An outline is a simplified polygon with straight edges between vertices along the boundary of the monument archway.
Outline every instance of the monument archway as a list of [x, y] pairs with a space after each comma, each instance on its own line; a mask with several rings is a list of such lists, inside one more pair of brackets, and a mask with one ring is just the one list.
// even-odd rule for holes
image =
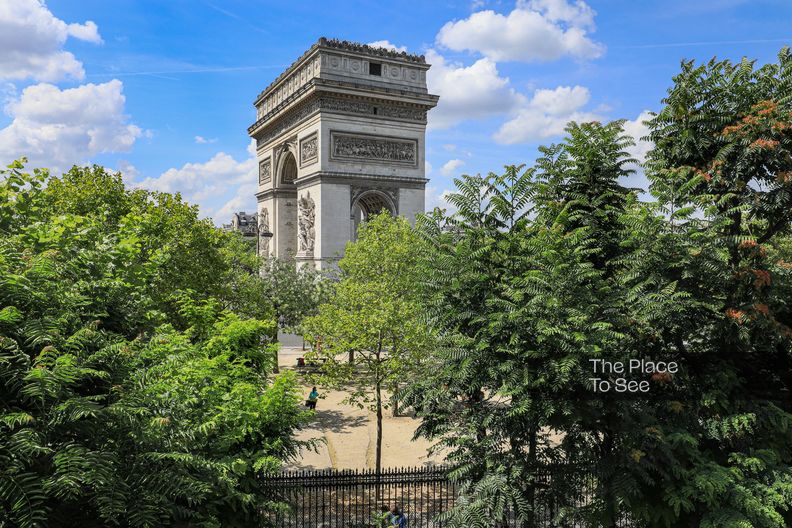
[[295, 155], [289, 150], [287, 150], [282, 157], [280, 175], [280, 185], [294, 185], [298, 174], [298, 170]]
[[402, 215], [414, 223], [416, 214], [424, 212], [425, 170], [425, 133], [428, 111], [437, 105], [439, 97], [428, 93], [425, 77], [429, 67], [424, 57], [351, 42], [321, 38], [269, 85], [255, 100], [257, 119], [247, 132], [255, 140], [259, 165], [258, 210], [260, 216], [268, 215], [272, 236], [269, 252], [279, 258], [295, 258], [299, 263], [320, 269], [334, 266], [342, 256], [347, 242], [356, 238], [359, 223], [384, 209], [393, 215]]
[[380, 213], [384, 211], [393, 216], [397, 214], [396, 207], [391, 197], [382, 191], [374, 190], [369, 190], [363, 192], [353, 199], [351, 207], [351, 240], [356, 240], [359, 226], [361, 223], [366, 221], [372, 216]]

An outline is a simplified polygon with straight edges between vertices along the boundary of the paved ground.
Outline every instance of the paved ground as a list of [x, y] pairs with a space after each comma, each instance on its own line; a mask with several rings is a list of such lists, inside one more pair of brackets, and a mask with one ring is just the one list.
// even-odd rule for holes
[[[289, 469], [365, 469], [374, 467], [376, 440], [376, 416], [371, 412], [340, 403], [346, 396], [345, 392], [323, 390], [319, 387], [320, 395], [315, 420], [311, 427], [302, 431], [298, 436], [302, 439], [323, 438], [324, 442], [317, 452], [305, 450], [301, 459], [290, 465]], [[422, 466], [441, 462], [441, 456], [427, 457], [427, 451], [431, 444], [425, 440], [411, 440], [419, 421], [411, 417], [393, 417], [390, 410], [386, 410], [383, 422], [383, 467]], [[281, 369], [294, 369], [298, 359], [303, 353], [301, 346], [286, 346], [280, 350], [279, 361]], [[305, 385], [305, 396], [311, 388]], [[298, 345], [289, 341], [287, 345]]]

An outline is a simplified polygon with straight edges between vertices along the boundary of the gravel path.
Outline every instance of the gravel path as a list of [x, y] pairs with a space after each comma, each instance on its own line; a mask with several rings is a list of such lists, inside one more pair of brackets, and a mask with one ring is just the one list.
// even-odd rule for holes
[[[367, 410], [341, 403], [347, 395], [344, 391], [326, 391], [319, 387], [320, 397], [314, 422], [297, 436], [302, 439], [323, 438], [324, 442], [316, 452], [308, 450], [303, 451], [301, 458], [288, 466], [288, 469], [365, 469], [374, 467], [376, 439], [376, 416]], [[423, 439], [413, 441], [412, 437], [419, 421], [409, 416], [392, 417], [388, 408], [383, 419], [383, 467], [402, 467], [419, 466], [442, 463], [441, 456], [428, 457], [427, 451], [431, 443]], [[298, 357], [303, 355], [302, 348], [293, 346], [281, 348], [279, 356], [279, 363], [282, 370], [295, 369]], [[305, 396], [310, 392], [310, 386], [305, 386]]]

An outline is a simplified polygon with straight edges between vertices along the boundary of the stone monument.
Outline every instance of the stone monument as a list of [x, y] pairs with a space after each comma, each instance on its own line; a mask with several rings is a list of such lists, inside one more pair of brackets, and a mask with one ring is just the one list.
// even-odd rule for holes
[[358, 225], [370, 215], [384, 210], [394, 215], [401, 215], [414, 222], [416, 214], [424, 211], [425, 171], [424, 167], [427, 112], [437, 104], [438, 96], [429, 94], [426, 85], [427, 64], [424, 57], [345, 41], [321, 38], [255, 99], [257, 120], [247, 131], [256, 142], [258, 166], [258, 218], [265, 218], [272, 235], [270, 243], [262, 245], [262, 253], [280, 258], [295, 258], [299, 263], [320, 269], [333, 266], [342, 255], [347, 242], [356, 238]]

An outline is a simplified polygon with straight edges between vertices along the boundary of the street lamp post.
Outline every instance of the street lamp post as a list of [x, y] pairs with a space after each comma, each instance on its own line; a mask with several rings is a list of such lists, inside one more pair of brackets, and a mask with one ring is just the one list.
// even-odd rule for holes
[[[266, 222], [262, 222], [261, 225], [257, 220], [256, 225], [256, 253], [258, 257], [261, 257], [260, 248], [260, 242], [262, 238], [266, 239], [268, 242], [275, 235], [270, 231]], [[277, 342], [278, 330], [278, 325], [277, 314], [276, 317], [275, 326], [272, 337], [271, 335], [273, 343]], [[277, 347], [275, 347], [275, 358], [273, 372], [277, 374], [279, 372]], [[267, 243], [267, 254], [269, 247], [269, 243]], [[260, 275], [264, 270], [259, 270]], [[265, 259], [269, 257], [269, 255], [265, 255]]]
[[[256, 252], [257, 256], [261, 256], [260, 249], [260, 242], [261, 238], [265, 238], [269, 241], [274, 235], [266, 224], [260, 226], [257, 221], [256, 226], [256, 236], [257, 234], [256, 243]], [[267, 248], [269, 245], [267, 243]]]

